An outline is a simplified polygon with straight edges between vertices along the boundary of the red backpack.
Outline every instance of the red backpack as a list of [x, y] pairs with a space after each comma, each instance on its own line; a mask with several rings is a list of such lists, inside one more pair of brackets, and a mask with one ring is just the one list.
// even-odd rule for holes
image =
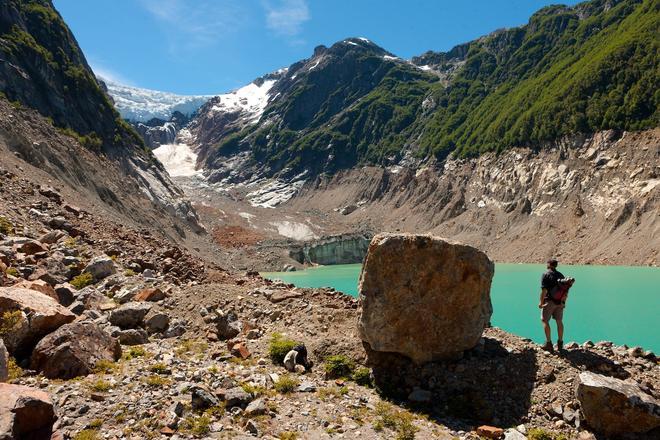
[[569, 290], [572, 286], [575, 281], [574, 278], [569, 277], [557, 280], [557, 285], [551, 290], [550, 295], [550, 299], [557, 303], [563, 303], [567, 300]]

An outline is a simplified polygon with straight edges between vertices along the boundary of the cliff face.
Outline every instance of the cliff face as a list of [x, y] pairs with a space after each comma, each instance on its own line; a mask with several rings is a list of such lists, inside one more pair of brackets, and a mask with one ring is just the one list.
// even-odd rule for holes
[[362, 263], [367, 252], [372, 236], [367, 234], [346, 234], [344, 235], [332, 236], [304, 243], [300, 246], [293, 246], [289, 253], [291, 257], [299, 263], [304, 264], [317, 264], [321, 265], [344, 264], [351, 264]]

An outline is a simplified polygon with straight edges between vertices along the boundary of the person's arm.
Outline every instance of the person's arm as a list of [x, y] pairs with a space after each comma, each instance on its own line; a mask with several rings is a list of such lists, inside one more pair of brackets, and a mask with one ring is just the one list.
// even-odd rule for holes
[[541, 291], [539, 303], [539, 306], [538, 306], [540, 309], [543, 308], [544, 303], [547, 292], [546, 288], [542, 288]]

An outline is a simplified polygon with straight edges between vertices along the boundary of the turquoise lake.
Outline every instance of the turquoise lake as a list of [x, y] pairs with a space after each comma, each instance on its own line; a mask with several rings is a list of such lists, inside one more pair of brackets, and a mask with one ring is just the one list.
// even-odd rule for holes
[[[570, 266], [560, 265], [559, 269], [564, 275], [576, 278], [576, 282], [571, 291], [564, 314], [565, 340], [578, 342], [607, 340], [630, 346], [639, 345], [660, 354], [660, 268], [613, 266]], [[545, 265], [523, 264], [497, 264], [491, 290], [493, 309], [492, 324], [515, 334], [540, 342], [544, 340], [538, 306], [541, 275], [545, 269]], [[352, 296], [357, 296], [357, 286], [361, 264], [314, 267], [303, 271], [262, 273], [264, 277], [282, 280], [300, 287], [332, 287]], [[553, 321], [553, 340], [556, 340], [556, 328]]]

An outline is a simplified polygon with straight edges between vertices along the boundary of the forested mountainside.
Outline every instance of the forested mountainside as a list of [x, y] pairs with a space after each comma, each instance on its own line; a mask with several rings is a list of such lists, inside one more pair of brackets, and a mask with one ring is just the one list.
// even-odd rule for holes
[[90, 68], [77, 42], [50, 0], [4, 0], [0, 5], [0, 89], [7, 99], [37, 110], [43, 115], [52, 119], [53, 124], [79, 140], [88, 148], [106, 153], [116, 153], [118, 149], [130, 149], [142, 155], [143, 144], [139, 135], [121, 118]]
[[[658, 63], [660, 4], [659, 0], [593, 0], [573, 6], [550, 6], [537, 11], [525, 26], [496, 32], [443, 53], [429, 52], [409, 62], [398, 58], [365, 38], [351, 38], [337, 43], [330, 48], [318, 47], [311, 58], [293, 64], [270, 89], [268, 104], [258, 122], [227, 130], [227, 126], [206, 128], [204, 134], [194, 133], [201, 147], [203, 167], [222, 170], [229, 158], [239, 156], [243, 164], [263, 175], [292, 177], [305, 172], [314, 175], [364, 164], [388, 165], [432, 158], [442, 159], [451, 154], [463, 157], [520, 146], [534, 147], [570, 134], [591, 133], [606, 129], [639, 130], [657, 126], [659, 118], [660, 82]], [[220, 139], [208, 145], [208, 130], [225, 130]], [[202, 108], [197, 119], [208, 120], [208, 108]]]

